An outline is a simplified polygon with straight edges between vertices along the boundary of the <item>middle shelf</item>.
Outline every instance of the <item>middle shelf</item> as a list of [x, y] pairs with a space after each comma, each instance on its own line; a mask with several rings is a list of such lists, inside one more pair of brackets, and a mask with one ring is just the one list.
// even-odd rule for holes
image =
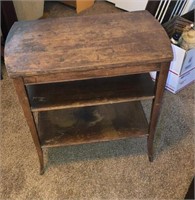
[[44, 84], [32, 85], [27, 85], [26, 87], [29, 98], [32, 111], [43, 111], [60, 109], [80, 107], [98, 105], [113, 103], [117, 103], [130, 101], [134, 101], [154, 98], [154, 84], [149, 74], [141, 74], [131, 75], [116, 77], [106, 78], [92, 79], [79, 81], [65, 82]]

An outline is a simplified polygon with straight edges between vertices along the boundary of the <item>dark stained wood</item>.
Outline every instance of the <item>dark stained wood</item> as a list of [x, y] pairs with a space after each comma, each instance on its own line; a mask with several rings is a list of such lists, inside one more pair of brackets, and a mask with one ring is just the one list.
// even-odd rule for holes
[[194, 194], [195, 190], [194, 187], [195, 189], [194, 185], [194, 181], [195, 183], [194, 179], [194, 177], [191, 183], [185, 196], [185, 198], [186, 200], [189, 199], [187, 200], [192, 199], [192, 200], [195, 199], [195, 195]]
[[170, 46], [170, 42], [164, 30], [161, 26], [148, 11], [139, 11], [129, 13], [125, 12], [92, 16], [72, 17], [53, 19], [47, 19], [24, 22], [18, 22], [13, 25], [6, 42], [5, 55], [5, 61], [9, 75], [12, 77], [23, 76], [38, 76], [59, 73], [68, 73], [97, 70], [96, 78], [104, 69], [105, 72], [110, 71], [109, 76], [112, 76], [112, 70], [115, 68], [120, 75], [120, 67], [128, 66], [134, 68], [137, 64], [139, 69], [139, 65], [170, 61], [172, 58], [172, 51]]
[[40, 111], [66, 108], [77, 107], [89, 106], [94, 105], [98, 105], [112, 103], [132, 101], [144, 99], [150, 99], [154, 98], [154, 85], [149, 74], [142, 74], [140, 75], [134, 75], [109, 78], [94, 79], [82, 81], [77, 81], [60, 83], [46, 84], [33, 85], [27, 86], [27, 90], [29, 95], [30, 102], [32, 111]]
[[[14, 84], [36, 147], [39, 157], [41, 172], [43, 174], [43, 153], [41, 147], [46, 146], [51, 147], [113, 140], [148, 135], [148, 152], [149, 160], [153, 161], [153, 141], [156, 126], [160, 112], [160, 106], [162, 98], [170, 63], [172, 59], [172, 51], [169, 38], [158, 22], [146, 11], [138, 11], [138, 12], [110, 14], [95, 16], [61, 18], [55, 19], [39, 20], [24, 22], [18, 22], [14, 24], [10, 32], [6, 41], [5, 56], [5, 62], [8, 73], [14, 80]], [[136, 100], [154, 98], [152, 106], [150, 121], [148, 125], [140, 103]], [[157, 71], [158, 75], [155, 87], [151, 84], [151, 79], [145, 74], [151, 71]], [[38, 113], [38, 122], [35, 121], [32, 111], [49, 110]], [[62, 110], [62, 108], [75, 107], [81, 106], [88, 106], [86, 107]], [[107, 104], [109, 105], [93, 106], [96, 104]], [[123, 101], [134, 101], [129, 103]], [[55, 111], [51, 109], [60, 109]]]
[[19, 100], [23, 110], [25, 117], [31, 133], [34, 143], [35, 144], [39, 159], [40, 165], [40, 174], [43, 174], [44, 172], [44, 168], [43, 153], [42, 149], [40, 145], [40, 141], [38, 135], [35, 123], [34, 117], [30, 109], [30, 107], [28, 99], [24, 85], [23, 80], [22, 78], [16, 78], [18, 79], [13, 79], [13, 81], [18, 97]]
[[150, 120], [149, 124], [148, 147], [148, 153], [149, 159], [152, 163], [153, 159], [153, 143], [155, 131], [159, 116], [162, 103], [162, 99], [166, 82], [169, 70], [170, 63], [162, 63], [161, 69], [159, 73], [158, 71], [157, 74], [155, 85], [155, 97], [153, 100], [152, 106]]
[[134, 102], [130, 103], [125, 103], [121, 104], [107, 105], [75, 109], [57, 110], [58, 111], [39, 112], [39, 119], [38, 123], [41, 145], [49, 147], [57, 146], [72, 145], [88, 143], [113, 140], [122, 139], [130, 137], [138, 137], [147, 135], [148, 127], [147, 121], [144, 114], [141, 104], [138, 102]]
[[93, 70], [75, 70], [74, 72], [60, 73], [49, 74], [47, 75], [24, 77], [24, 81], [26, 85], [35, 84], [45, 83], [60, 82], [66, 81], [83, 80], [97, 78], [120, 76], [131, 74], [136, 74], [149, 72], [154, 71], [159, 71], [161, 66], [157, 63], [154, 64], [142, 65], [127, 66], [111, 68], [113, 67], [111, 65], [108, 70], [101, 67], [97, 69]]

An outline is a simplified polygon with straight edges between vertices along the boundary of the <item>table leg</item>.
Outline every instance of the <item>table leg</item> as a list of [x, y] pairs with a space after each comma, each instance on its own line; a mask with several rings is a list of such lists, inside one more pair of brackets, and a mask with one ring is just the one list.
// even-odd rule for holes
[[24, 84], [23, 79], [21, 78], [16, 78], [18, 79], [13, 79], [14, 84], [18, 97], [19, 100], [21, 105], [30, 130], [34, 143], [35, 144], [39, 159], [40, 167], [40, 174], [42, 175], [44, 172], [44, 164], [43, 155], [43, 151], [41, 147], [35, 123], [35, 120], [33, 115], [30, 109], [30, 105], [28, 99], [28, 98]]
[[161, 68], [159, 72], [157, 72], [156, 80], [155, 85], [155, 97], [152, 103], [152, 107], [151, 111], [149, 127], [149, 132], [147, 144], [148, 146], [148, 153], [149, 161], [153, 162], [153, 142], [154, 138], [155, 130], [157, 124], [160, 111], [160, 108], [164, 91], [169, 70], [170, 63], [163, 63], [162, 65], [161, 63]]

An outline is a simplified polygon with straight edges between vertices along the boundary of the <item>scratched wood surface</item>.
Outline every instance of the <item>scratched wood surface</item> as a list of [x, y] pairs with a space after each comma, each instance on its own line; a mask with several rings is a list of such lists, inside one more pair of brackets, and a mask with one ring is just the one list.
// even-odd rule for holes
[[150, 99], [154, 98], [154, 85], [151, 79], [149, 74], [142, 74], [140, 75], [134, 75], [111, 78], [94, 79], [90, 80], [69, 82], [46, 84], [33, 85], [27, 86], [27, 89], [31, 106], [32, 111], [39, 111], [59, 109], [65, 108], [78, 107], [106, 104], [116, 102], [114, 103], [132, 101], [144, 99]]
[[57, 146], [72, 145], [88, 143], [113, 140], [124, 139], [130, 137], [137, 137], [146, 136], [148, 132], [148, 125], [141, 104], [138, 102], [132, 102], [130, 103], [126, 103], [110, 105], [96, 106], [89, 107], [83, 108], [60, 110], [55, 111], [39, 112], [38, 124], [39, 134], [40, 141], [42, 146], [52, 147], [53, 146]]
[[[47, 74], [76, 72], [81, 73], [86, 71], [101, 71], [106, 69], [112, 71], [118, 67], [131, 66], [135, 65], [170, 61], [172, 58], [172, 53], [169, 39], [164, 30], [151, 14], [146, 11], [138, 11], [130, 13], [126, 12], [98, 15], [92, 16], [72, 17], [16, 22], [13, 26], [6, 41], [5, 52], [5, 61], [8, 73], [11, 77], [24, 76], [33, 76]], [[108, 76], [112, 76], [111, 72]], [[83, 73], [82, 76], [86, 75]]]

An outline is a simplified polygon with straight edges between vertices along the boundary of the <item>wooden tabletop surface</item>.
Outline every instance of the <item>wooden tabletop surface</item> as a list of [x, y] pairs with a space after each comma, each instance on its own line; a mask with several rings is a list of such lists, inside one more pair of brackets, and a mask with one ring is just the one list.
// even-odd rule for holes
[[101, 15], [68, 17], [64, 18], [57, 18], [29, 21], [22, 21], [14, 23], [7, 38], [5, 49], [5, 62], [8, 73], [11, 77], [40, 75], [67, 72], [77, 70], [91, 70], [100, 68], [102, 69], [111, 67], [132, 66], [142, 63], [168, 62], [172, 60], [172, 52], [170, 42], [165, 31], [162, 27], [150, 13], [146, 11], [137, 11], [135, 12], [125, 12]]

